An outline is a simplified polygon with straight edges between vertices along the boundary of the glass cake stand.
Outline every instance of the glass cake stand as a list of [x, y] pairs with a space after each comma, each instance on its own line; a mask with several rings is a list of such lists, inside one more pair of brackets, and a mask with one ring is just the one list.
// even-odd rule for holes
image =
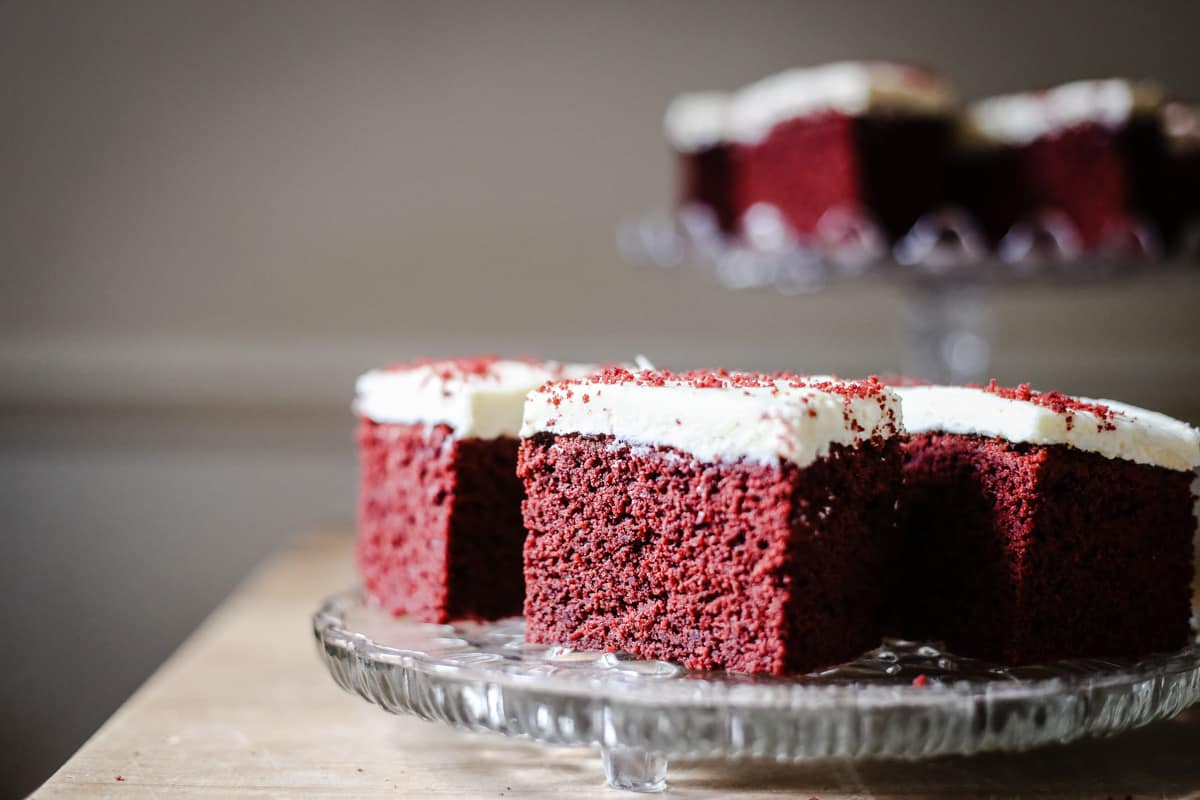
[[743, 236], [732, 237], [720, 231], [710, 210], [693, 205], [674, 212], [650, 212], [618, 226], [617, 249], [626, 263], [700, 278], [730, 289], [768, 288], [786, 294], [807, 294], [835, 286], [873, 280], [898, 284], [908, 297], [907, 338], [901, 373], [937, 383], [962, 384], [988, 379], [992, 334], [989, 294], [997, 289], [1021, 286], [1074, 286], [1132, 279], [1166, 271], [1178, 271], [1200, 260], [1200, 219], [1185, 228], [1170, 258], [1164, 258], [1159, 233], [1149, 224], [1134, 223], [1113, 232], [1104, 246], [1084, 252], [1079, 235], [1063, 213], [1048, 210], [1013, 227], [996, 247], [989, 247], [970, 215], [950, 208], [925, 216], [892, 247], [880, 230], [867, 219], [836, 207], [825, 213], [812, 236], [803, 240], [791, 233], [773, 206], [753, 206], [742, 219]]
[[1079, 660], [1034, 667], [1004, 668], [946, 653], [935, 644], [890, 640], [857, 660], [821, 672], [786, 678], [756, 678], [730, 673], [696, 673], [666, 662], [525, 643], [523, 619], [515, 618], [490, 623], [426, 624], [396, 618], [364, 604], [358, 591], [330, 597], [312, 618], [318, 650], [337, 684], [388, 711], [552, 745], [599, 747], [608, 784], [637, 792], [664, 790], [669, 757], [765, 758], [782, 761], [824, 758], [918, 758], [999, 750], [1020, 750], [1092, 736], [1113, 734], [1174, 716], [1200, 699], [1200, 642], [1174, 654], [1155, 655], [1139, 661]]

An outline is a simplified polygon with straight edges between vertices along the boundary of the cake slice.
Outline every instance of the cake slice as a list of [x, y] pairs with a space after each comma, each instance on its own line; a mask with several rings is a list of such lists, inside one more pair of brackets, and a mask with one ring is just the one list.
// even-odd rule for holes
[[906, 234], [921, 216], [940, 207], [948, 200], [953, 98], [948, 86], [933, 73], [914, 66], [880, 62], [841, 62], [811, 68], [793, 69], [761, 80], [737, 92], [730, 107], [728, 135], [734, 146], [734, 208], [745, 229], [756, 225], [755, 217], [776, 216], [793, 234], [825, 244], [836, 244], [838, 237], [855, 227], [880, 231], [885, 239], [895, 240]]
[[526, 636], [530, 641], [582, 649], [625, 651], [644, 658], [674, 661], [691, 668], [775, 674], [796, 672], [841, 662], [879, 644], [886, 561], [892, 544], [900, 474], [898, 397], [876, 381], [851, 382], [828, 378], [701, 371], [682, 374], [610, 368], [588, 379], [552, 382], [531, 393], [526, 403], [518, 468], [525, 485]]
[[1180, 649], [1189, 639], [1193, 538], [1192, 469], [1200, 463], [1200, 433], [1183, 422], [1133, 406], [997, 386], [980, 388], [935, 386], [898, 387], [910, 440], [905, 446], [902, 547], [896, 570], [906, 583], [897, 596], [895, 632], [909, 637], [941, 639], [956, 653], [1014, 664], [1040, 663], [1063, 658], [1132, 656]]
[[415, 362], [371, 371], [358, 378], [355, 410], [359, 418], [357, 437], [361, 470], [356, 558], [367, 599], [392, 613], [437, 623], [459, 618], [493, 619], [520, 613], [523, 594], [522, 549], [525, 533], [521, 520], [522, 485], [516, 475], [517, 437], [526, 393], [550, 379], [586, 373], [589, 368], [542, 362], [481, 357]]
[[726, 136], [729, 96], [722, 92], [686, 93], [675, 98], [668, 107], [664, 119], [664, 133], [677, 158], [680, 178], [678, 202], [680, 213], [691, 218], [700, 218], [716, 230], [730, 232], [737, 229], [731, 194], [731, 147]]
[[1018, 224], [1061, 230], [1060, 242], [1073, 253], [1108, 248], [1148, 247], [1174, 233], [1168, 212], [1164, 139], [1158, 116], [1163, 94], [1157, 85], [1146, 81], [1116, 79], [1072, 82], [1048, 90], [999, 96], [980, 101], [968, 109], [965, 127], [965, 200], [990, 238], [998, 242]]

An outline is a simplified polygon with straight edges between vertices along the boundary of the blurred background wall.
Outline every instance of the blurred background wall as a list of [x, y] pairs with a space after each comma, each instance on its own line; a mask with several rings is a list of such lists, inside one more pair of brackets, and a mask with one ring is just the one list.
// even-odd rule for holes
[[[673, 175], [659, 132], [664, 103], [681, 89], [731, 88], [782, 67], [842, 58], [888, 58], [926, 63], [949, 73], [966, 97], [1089, 76], [1150, 75], [1185, 97], [1200, 98], [1200, 4], [1193, 2], [851, 2], [741, 3], [0, 2], [0, 516], [5, 534], [0, 573], [7, 651], [0, 676], [0, 795], [30, 789], [78, 746], [265, 553], [307, 527], [350, 525], [355, 478], [348, 409], [354, 375], [371, 364], [418, 355], [497, 351], [582, 359], [626, 358], [641, 351], [663, 365], [780, 368], [858, 375], [897, 367], [905, 306], [898, 289], [876, 285], [800, 297], [731, 292], [626, 267], [614, 257], [614, 224], [623, 217], [670, 202]], [[1010, 292], [996, 297], [996, 377], [1149, 404], [1200, 423], [1200, 274], [1085, 289]]]

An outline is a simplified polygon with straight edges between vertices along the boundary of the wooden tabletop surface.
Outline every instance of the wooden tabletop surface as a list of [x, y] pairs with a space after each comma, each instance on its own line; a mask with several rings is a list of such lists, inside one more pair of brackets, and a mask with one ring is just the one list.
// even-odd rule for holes
[[[323, 536], [302, 540], [261, 567], [119, 711], [34, 796], [38, 798], [267, 797], [391, 797], [620, 798], [622, 794], [604, 786], [598, 753], [589, 750], [547, 748], [486, 734], [469, 734], [410, 718], [391, 716], [336, 687], [317, 658], [308, 618], [324, 596], [354, 584], [347, 536]], [[1109, 740], [1095, 740], [1023, 754], [949, 758], [913, 763], [830, 763], [803, 765], [746, 762], [672, 761], [669, 777], [673, 797], [934, 798], [1022, 796], [1120, 798], [1200, 797], [1200, 708], [1179, 718]]]

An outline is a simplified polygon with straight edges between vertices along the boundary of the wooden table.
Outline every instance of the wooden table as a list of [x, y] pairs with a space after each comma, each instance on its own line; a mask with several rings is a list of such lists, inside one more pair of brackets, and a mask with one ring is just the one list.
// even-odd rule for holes
[[[621, 794], [604, 786], [598, 754], [590, 750], [545, 748], [485, 734], [467, 734], [415, 719], [390, 716], [337, 688], [317, 659], [308, 618], [324, 596], [353, 584], [348, 537], [324, 535], [299, 542], [260, 568], [34, 797], [278, 797], [299, 795], [339, 797], [522, 797], [619, 798]], [[938, 798], [1037, 795], [1044, 797], [1200, 797], [1200, 714], [1195, 710], [1181, 718], [1108, 740], [1096, 740], [1024, 754], [941, 759], [917, 763], [775, 765], [771, 763], [672, 762], [669, 776], [673, 795], [700, 797]]]

